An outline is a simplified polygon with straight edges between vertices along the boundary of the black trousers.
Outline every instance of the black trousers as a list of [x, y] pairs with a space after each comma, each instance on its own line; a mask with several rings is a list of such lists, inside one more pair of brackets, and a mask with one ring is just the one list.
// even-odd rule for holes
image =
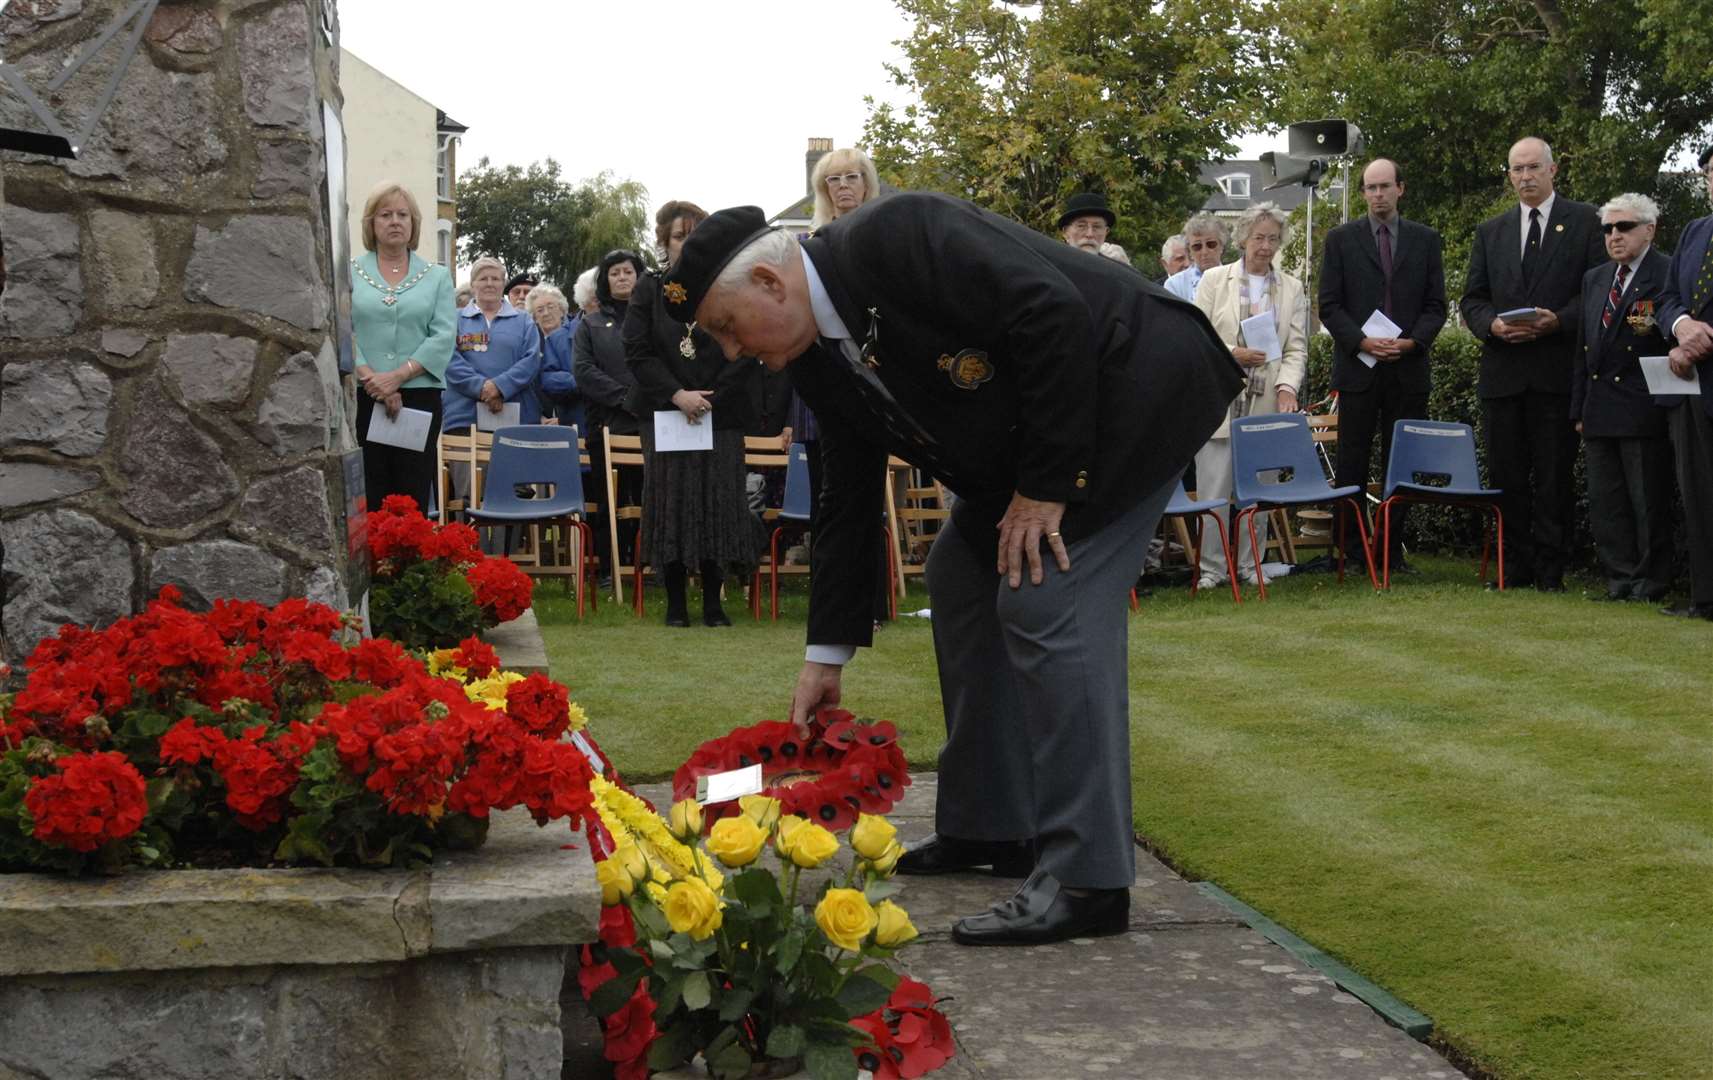
[[[823, 470], [820, 443], [818, 439], [804, 442], [808, 465], [810, 488], [810, 512], [808, 550], [812, 578], [813, 571], [814, 525], [819, 505]], [[887, 573], [889, 559], [883, 547], [877, 571], [877, 583], [873, 598], [873, 618], [877, 623], [890, 620], [890, 583]]]
[[1572, 474], [1577, 436], [1569, 416], [1569, 395], [1528, 391], [1518, 395], [1482, 400], [1490, 485], [1503, 491], [1499, 501], [1505, 520], [1507, 577], [1521, 582], [1560, 580], [1569, 561], [1573, 530]]
[[1608, 592], [1613, 596], [1652, 600], [1661, 598], [1669, 589], [1672, 577], [1672, 448], [1665, 436], [1646, 437], [1588, 437], [1584, 440], [1590, 525], [1598, 555], [1606, 571]]
[[[1374, 384], [1366, 391], [1339, 391], [1336, 467], [1336, 486], [1360, 485], [1365, 491], [1357, 496], [1358, 502], [1366, 506], [1365, 488], [1371, 478], [1372, 452], [1376, 434], [1380, 442], [1379, 474], [1383, 478], [1389, 463], [1394, 425], [1398, 419], [1427, 420], [1428, 393], [1401, 389], [1395, 371], [1385, 366], [1376, 368]], [[1337, 537], [1342, 523], [1347, 558], [1359, 558], [1360, 535], [1346, 505], [1340, 502], [1333, 535]], [[1391, 514], [1391, 562], [1394, 567], [1400, 563], [1408, 506], [1401, 504]], [[1372, 524], [1377, 531], [1380, 523], [1377, 516]], [[1376, 560], [1381, 554], [1376, 547]]]
[[1691, 575], [1691, 600], [1697, 604], [1713, 604], [1713, 419], [1706, 414], [1700, 398], [1688, 397], [1668, 411], [1670, 440], [1674, 451], [1678, 483], [1684, 504]]
[[423, 449], [418, 451], [368, 441], [367, 434], [373, 413], [378, 404], [359, 386], [357, 390], [357, 435], [363, 454], [366, 506], [377, 509], [386, 495], [406, 495], [415, 499], [420, 510], [426, 514], [433, 499], [437, 483], [435, 474], [436, 454], [442, 419], [442, 390], [433, 388], [406, 388], [401, 391], [402, 407], [428, 412], [432, 417], [428, 436]]

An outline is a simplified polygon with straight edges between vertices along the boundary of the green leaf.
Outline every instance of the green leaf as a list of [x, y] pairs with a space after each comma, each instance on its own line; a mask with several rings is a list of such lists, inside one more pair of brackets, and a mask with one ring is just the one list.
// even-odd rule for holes
[[796, 1025], [782, 1025], [773, 1029], [767, 1041], [765, 1052], [771, 1058], [788, 1058], [803, 1055], [807, 1044], [807, 1037], [803, 1028]]
[[805, 1064], [813, 1080], [855, 1080], [857, 1073], [856, 1059], [849, 1046], [812, 1041], [805, 1050]]
[[658, 962], [670, 962], [675, 959], [676, 954], [670, 945], [663, 941], [656, 939], [649, 942], [650, 952]]
[[856, 974], [871, 979], [885, 987], [890, 991], [896, 989], [900, 977], [898, 973], [885, 964], [872, 964], [858, 970]]
[[846, 982], [837, 995], [838, 1002], [847, 1017], [859, 1017], [875, 1011], [885, 1005], [891, 994], [891, 988], [878, 982], [863, 970], [852, 975]]
[[693, 1011], [707, 1008], [711, 1001], [711, 992], [706, 973], [698, 971], [686, 976], [683, 982], [683, 998], [685, 1007]]
[[732, 895], [746, 907], [754, 909], [771, 909], [783, 906], [783, 899], [776, 879], [772, 873], [764, 869], [750, 869], [738, 875], [728, 883]]
[[882, 879], [877, 879], [866, 886], [863, 891], [865, 899], [872, 905], [897, 895], [902, 892], [903, 886], [895, 881]]
[[753, 989], [734, 989], [723, 993], [718, 1014], [721, 1020], [729, 1023], [738, 1021], [748, 1012], [755, 999], [756, 993]]
[[753, 1063], [752, 1059], [739, 1042], [735, 1040], [708, 1060], [709, 1071], [719, 1080], [741, 1080], [746, 1077]]
[[649, 1047], [647, 1058], [649, 1067], [656, 1071], [665, 1071], [686, 1063], [695, 1052], [694, 1026], [686, 1022], [673, 1025], [662, 1032]]
[[620, 1011], [630, 999], [641, 976], [641, 971], [628, 973], [621, 973], [595, 989], [589, 1000], [590, 1009], [598, 1017], [606, 1017]]
[[662, 1018], [670, 1015], [680, 1006], [682, 999], [683, 978], [665, 978], [655, 975], [650, 980], [650, 991], [656, 1002], [656, 1018]]
[[150, 813], [158, 813], [162, 807], [171, 797], [175, 790], [176, 782], [174, 778], [170, 777], [158, 777], [149, 781], [146, 786], [146, 798]]

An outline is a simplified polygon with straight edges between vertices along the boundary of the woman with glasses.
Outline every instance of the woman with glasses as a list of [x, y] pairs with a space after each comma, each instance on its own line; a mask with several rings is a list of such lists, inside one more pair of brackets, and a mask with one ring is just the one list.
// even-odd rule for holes
[[[644, 452], [642, 557], [660, 573], [667, 593], [666, 625], [688, 627], [687, 580], [690, 567], [699, 571], [702, 587], [702, 622], [706, 627], [730, 626], [720, 596], [727, 567], [738, 569], [741, 578], [755, 562], [756, 543], [745, 490], [744, 433], [750, 422], [751, 382], [762, 370], [752, 357], [728, 363], [719, 344], [699, 329], [668, 316], [657, 275], [645, 273], [635, 287], [623, 329], [624, 355], [637, 386], [635, 394]], [[707, 215], [697, 204], [676, 200], [666, 203], [656, 214], [656, 238], [664, 265], [671, 267], [684, 241]], [[704, 451], [661, 451], [656, 446], [654, 413], [680, 414], [689, 425], [712, 425], [712, 448]]]
[[[1272, 262], [1289, 240], [1288, 217], [1275, 203], [1263, 202], [1245, 211], [1237, 220], [1232, 235], [1241, 255], [1240, 261], [1207, 269], [1199, 281], [1195, 301], [1248, 377], [1245, 386], [1231, 404], [1225, 421], [1195, 456], [1198, 499], [1229, 497], [1233, 485], [1230, 420], [1250, 415], [1296, 411], [1307, 368], [1307, 299], [1301, 281], [1275, 268]], [[1257, 517], [1256, 526], [1260, 547], [1253, 550], [1248, 533], [1238, 539], [1240, 577], [1248, 584], [1256, 584], [1259, 571], [1256, 557], [1266, 549], [1266, 518]], [[1227, 572], [1223, 555], [1204, 543], [1201, 558], [1199, 589], [1222, 585]], [[1275, 349], [1257, 348], [1242, 324], [1247, 320], [1268, 315]]]

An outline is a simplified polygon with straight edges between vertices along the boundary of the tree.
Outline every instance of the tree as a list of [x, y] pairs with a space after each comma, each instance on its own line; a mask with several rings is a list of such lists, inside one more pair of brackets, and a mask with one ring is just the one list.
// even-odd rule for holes
[[871, 104], [864, 139], [883, 175], [906, 188], [943, 190], [1043, 230], [1051, 230], [1064, 197], [1081, 190], [1103, 191], [1120, 218], [1113, 239], [1135, 251], [1137, 266], [1207, 197], [1197, 166], [1233, 153], [1231, 137], [1252, 125], [1258, 110], [1265, 38], [1243, 25], [1249, 6], [1177, 0], [1143, 4], [1120, 0], [1041, 0], [1040, 4], [984, 0], [898, 0], [899, 7], [916, 21], [901, 64], [887, 67], [895, 82], [914, 91], [920, 103], [898, 109]]
[[1405, 214], [1439, 228], [1447, 240], [1447, 272], [1460, 279], [1475, 224], [1512, 201], [1503, 173], [1508, 147], [1531, 133], [1548, 139], [1559, 165], [1558, 186], [1570, 196], [1597, 203], [1626, 190], [1662, 196], [1670, 216], [1662, 222], [1661, 244], [1667, 246], [1683, 223], [1685, 186], [1659, 176], [1664, 162], [1709, 130], [1713, 90], [1705, 0], [1265, 0], [1266, 22], [1277, 28], [1270, 54], [1266, 115], [1273, 125], [1331, 116], [1352, 119], [1367, 135], [1369, 155], [1397, 158], [1405, 170]]
[[497, 256], [513, 274], [527, 269], [564, 286], [614, 248], [629, 248], [649, 259], [647, 190], [635, 181], [615, 181], [607, 171], [574, 186], [561, 178], [559, 164], [551, 158], [528, 166], [493, 167], [486, 157], [458, 180], [458, 211], [461, 251], [467, 260], [484, 255]]

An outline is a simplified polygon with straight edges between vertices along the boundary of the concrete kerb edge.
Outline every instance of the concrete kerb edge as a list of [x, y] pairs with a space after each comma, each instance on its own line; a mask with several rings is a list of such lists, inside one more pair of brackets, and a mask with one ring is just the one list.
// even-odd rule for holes
[[1389, 1023], [1419, 1041], [1426, 1042], [1435, 1028], [1432, 1018], [1406, 1004], [1377, 984], [1345, 965], [1209, 881], [1195, 882], [1198, 891], [1230, 910], [1256, 931], [1306, 964], [1325, 975], [1344, 991], [1360, 999]]

